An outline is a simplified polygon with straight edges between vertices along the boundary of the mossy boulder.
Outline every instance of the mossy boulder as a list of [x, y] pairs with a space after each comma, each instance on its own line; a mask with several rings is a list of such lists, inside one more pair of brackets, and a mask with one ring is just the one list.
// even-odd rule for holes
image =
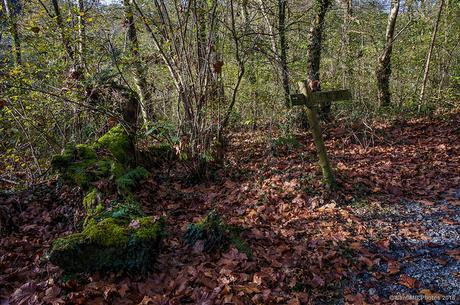
[[67, 183], [79, 186], [86, 190], [90, 189], [92, 183], [103, 178], [119, 177], [125, 172], [123, 165], [118, 161], [108, 158], [98, 158], [98, 157], [94, 149], [89, 145], [83, 144], [73, 146], [71, 145], [67, 146], [62, 154], [54, 156], [52, 160], [52, 167], [59, 172], [62, 180]]
[[77, 185], [85, 189], [89, 188], [91, 183], [102, 178], [119, 178], [129, 169], [129, 165], [133, 158], [132, 151], [132, 143], [127, 133], [121, 125], [117, 125], [101, 136], [98, 140], [91, 144], [87, 144], [67, 145], [62, 154], [53, 156], [52, 162], [52, 167], [60, 173], [64, 182]]
[[142, 167], [131, 168], [129, 165], [133, 157], [131, 152], [132, 144], [128, 135], [120, 124], [111, 129], [92, 144], [88, 144], [68, 145], [62, 154], [54, 156], [51, 163], [54, 170], [58, 172], [63, 182], [66, 183], [79, 186], [90, 193], [94, 191], [94, 183], [102, 179], [108, 179], [113, 181], [121, 195], [129, 193], [138, 183], [142, 179], [148, 177], [148, 172]]
[[160, 249], [164, 230], [164, 219], [155, 220], [148, 216], [136, 216], [123, 213], [130, 209], [125, 206], [120, 206], [110, 214], [92, 218], [85, 226], [82, 232], [76, 233], [57, 239], [53, 242], [49, 257], [52, 263], [59, 266], [68, 272], [86, 272], [123, 270], [144, 272], [150, 270]]
[[103, 194], [96, 189], [98, 188], [93, 187], [85, 196], [83, 199], [83, 206], [87, 215], [87, 216], [91, 216], [97, 213], [102, 211], [104, 209], [103, 200]]
[[[90, 145], [83, 144], [67, 146], [62, 154], [54, 157], [52, 161], [53, 168], [59, 172], [62, 180], [66, 183], [80, 186], [86, 194], [83, 200], [83, 206], [86, 213], [82, 231], [68, 236], [56, 239], [53, 243], [50, 253], [50, 261], [69, 272], [85, 272], [119, 270], [149, 270], [159, 250], [163, 228], [163, 220], [154, 221], [143, 213], [131, 192], [138, 184], [140, 180], [148, 177], [148, 172], [142, 167], [130, 168], [132, 157], [130, 153], [132, 144], [125, 130], [120, 125], [111, 129], [94, 143]], [[112, 183], [97, 183], [102, 180]]]
[[131, 149], [132, 144], [128, 135], [124, 129], [121, 125], [116, 125], [118, 126], [113, 127], [96, 141], [95, 146], [97, 149], [103, 148], [108, 150], [117, 161], [123, 164], [127, 164], [132, 160], [134, 156], [129, 153]]

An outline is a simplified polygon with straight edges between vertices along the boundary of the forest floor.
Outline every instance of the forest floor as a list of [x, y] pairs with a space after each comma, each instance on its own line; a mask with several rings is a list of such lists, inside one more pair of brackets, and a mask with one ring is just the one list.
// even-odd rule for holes
[[[120, 273], [84, 275], [65, 280], [61, 270], [47, 261], [45, 255], [53, 238], [74, 231], [74, 215], [79, 206], [78, 191], [67, 187], [57, 188], [53, 182], [22, 191], [0, 194], [0, 203], [12, 211], [17, 228], [0, 241], [0, 304], [210, 304], [458, 304], [460, 295], [460, 121], [459, 116], [447, 121], [418, 120], [389, 126], [381, 125], [366, 129], [337, 127], [325, 128], [326, 141], [332, 161], [337, 169], [340, 189], [330, 193], [321, 187], [314, 146], [310, 134], [298, 135], [300, 147], [278, 147], [275, 152], [267, 148], [267, 138], [261, 133], [234, 133], [229, 149], [229, 164], [225, 171], [219, 172], [215, 181], [194, 185], [187, 184], [173, 168], [167, 175], [164, 168], [154, 170], [135, 195], [148, 215], [167, 215], [168, 235], [152, 273], [147, 276]], [[251, 250], [251, 257], [231, 247], [208, 255], [199, 247], [188, 247], [182, 238], [187, 224], [200, 218], [216, 208], [227, 222], [246, 228], [242, 236]]]

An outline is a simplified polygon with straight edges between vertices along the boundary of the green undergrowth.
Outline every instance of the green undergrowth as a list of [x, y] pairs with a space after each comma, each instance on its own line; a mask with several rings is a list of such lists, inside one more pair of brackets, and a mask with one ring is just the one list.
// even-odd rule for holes
[[188, 225], [184, 238], [188, 245], [192, 246], [197, 242], [202, 240], [205, 252], [211, 252], [220, 248], [224, 248], [232, 245], [241, 252], [246, 254], [250, 260], [252, 257], [252, 252], [250, 248], [240, 236], [243, 230], [242, 228], [226, 224], [217, 212], [213, 210], [209, 214], [199, 221]]
[[273, 140], [271, 144], [271, 150], [273, 155], [275, 156], [279, 156], [283, 154], [283, 152], [289, 152], [289, 153], [293, 151], [301, 146], [301, 144], [294, 134], [290, 133], [281, 136]]

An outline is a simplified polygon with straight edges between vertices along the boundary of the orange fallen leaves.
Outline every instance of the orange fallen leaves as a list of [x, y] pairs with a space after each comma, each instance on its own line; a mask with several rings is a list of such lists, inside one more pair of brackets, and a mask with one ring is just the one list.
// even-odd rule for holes
[[398, 273], [400, 270], [400, 263], [397, 261], [390, 261], [388, 262], [387, 273], [391, 275]]
[[418, 287], [418, 283], [416, 279], [408, 276], [409, 275], [403, 274], [400, 277], [399, 283], [402, 285], [412, 289], [412, 288], [416, 288], [417, 285]]

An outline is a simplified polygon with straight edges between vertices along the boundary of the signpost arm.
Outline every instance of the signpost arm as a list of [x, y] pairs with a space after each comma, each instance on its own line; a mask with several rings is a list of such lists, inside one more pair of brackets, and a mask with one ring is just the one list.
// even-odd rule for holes
[[[314, 142], [316, 147], [320, 165], [325, 183], [330, 187], [334, 186], [335, 180], [326, 149], [322, 135], [319, 123], [318, 115], [316, 111], [316, 104], [311, 107], [306, 106], [307, 117], [312, 135], [313, 135]], [[311, 96], [311, 91], [308, 85], [307, 81], [302, 81], [298, 83], [299, 87], [301, 93], [305, 95], [308, 101]]]

